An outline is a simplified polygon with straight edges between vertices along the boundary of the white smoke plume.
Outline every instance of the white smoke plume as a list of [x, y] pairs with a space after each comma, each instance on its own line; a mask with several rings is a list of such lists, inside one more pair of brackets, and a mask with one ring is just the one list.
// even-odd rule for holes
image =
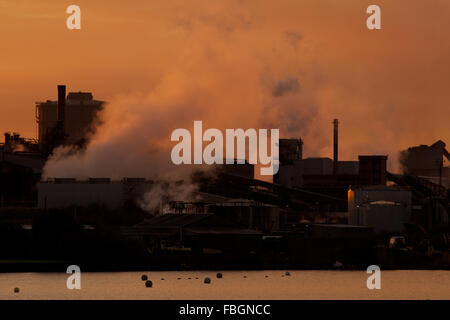
[[[319, 20], [310, 19], [309, 15], [323, 9], [305, 8], [298, 2], [277, 6], [271, 1], [262, 6], [260, 1], [209, 2], [196, 6], [186, 5], [185, 1], [158, 5], [158, 10], [144, 10], [142, 23], [149, 21], [154, 23], [149, 30], [156, 30], [149, 46], [158, 50], [145, 52], [152, 55], [151, 60], [135, 57], [143, 67], [139, 69], [139, 80], [133, 80], [136, 91], [101, 97], [109, 102], [100, 116], [103, 122], [84, 153], [67, 155], [67, 150], [59, 149], [45, 166], [44, 177], [73, 177], [77, 178], [98, 177], [146, 177], [154, 179], [168, 173], [180, 176], [173, 181], [187, 180], [188, 172], [171, 164], [170, 151], [174, 143], [170, 142], [170, 134], [176, 127], [192, 130], [193, 120], [202, 120], [204, 128], [253, 128], [280, 129], [280, 138], [302, 138], [305, 142], [305, 156], [332, 156], [332, 118], [340, 118], [340, 160], [356, 160], [359, 154], [389, 154], [389, 165], [395, 169], [398, 150], [420, 139], [433, 139], [441, 133], [428, 130], [414, 130], [424, 122], [433, 129], [435, 120], [445, 119], [449, 109], [440, 106], [442, 102], [430, 100], [429, 96], [445, 98], [442, 94], [420, 93], [425, 78], [394, 70], [412, 70], [424, 63], [423, 69], [438, 73], [439, 62], [428, 66], [429, 59], [420, 50], [427, 47], [417, 43], [415, 32], [411, 41], [398, 47], [399, 41], [385, 30], [386, 39], [367, 37], [361, 30], [361, 17], [356, 15], [343, 19], [338, 15]], [[444, 93], [448, 86], [445, 81], [434, 81], [429, 87]], [[432, 110], [437, 113], [442, 108], [441, 116], [421, 116]], [[122, 83], [128, 75], [128, 68], [117, 66], [126, 70], [117, 83]], [[137, 33], [131, 26], [126, 37]], [[400, 16], [404, 14], [400, 6], [394, 11]], [[383, 50], [391, 45], [399, 52]], [[148, 18], [157, 12], [156, 20]], [[141, 20], [135, 26], [142, 30]], [[347, 39], [351, 30], [355, 36]], [[134, 40], [130, 45], [137, 51]], [[423, 10], [414, 11], [421, 14]]]
[[[286, 61], [295, 62], [292, 53], [292, 40], [281, 33], [287, 53], [281, 64], [278, 58], [272, 57], [266, 62], [255, 60], [251, 51], [240, 49], [246, 46], [251, 35], [250, 26], [243, 17], [226, 15], [220, 19], [201, 19], [195, 22], [196, 26], [176, 23], [190, 38], [200, 40], [180, 51], [180, 59], [172, 63], [161, 77], [151, 80], [146, 90], [111, 97], [100, 115], [101, 124], [84, 153], [75, 153], [67, 148], [58, 148], [45, 165], [43, 178], [60, 177], [83, 179], [91, 177], [108, 177], [116, 180], [125, 177], [141, 177], [172, 182], [182, 180], [188, 182], [193, 169], [173, 165], [170, 158], [171, 149], [175, 143], [170, 141], [171, 132], [178, 128], [186, 128], [192, 132], [193, 120], [202, 120], [205, 128], [244, 128], [280, 128], [281, 135], [294, 133], [297, 137], [303, 121], [301, 115], [305, 115], [304, 129], [308, 129], [311, 109], [297, 107], [301, 92], [300, 87], [299, 73], [285, 66]], [[169, 198], [187, 200], [197, 187], [186, 185], [181, 192], [179, 184], [169, 192]], [[149, 207], [153, 207], [168, 190], [159, 185], [146, 198]], [[261, 54], [271, 56], [271, 50], [264, 49]], [[209, 42], [211, 38], [218, 40], [213, 44]], [[309, 97], [305, 101], [314, 99]]]

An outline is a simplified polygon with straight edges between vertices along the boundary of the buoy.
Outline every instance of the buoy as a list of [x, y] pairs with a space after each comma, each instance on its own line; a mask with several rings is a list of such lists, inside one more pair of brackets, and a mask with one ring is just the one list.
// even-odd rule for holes
[[161, 280], [166, 280], [163, 278], [161, 278]]
[[206, 284], [210, 284], [211, 282], [210, 278], [208, 277], [207, 276], [204, 280], [205, 285]]
[[265, 278], [268, 278], [268, 275], [265, 275]]
[[15, 293], [19, 293], [20, 289], [17, 287], [15, 287], [14, 290]]
[[177, 280], [181, 280], [181, 278], [177, 278]]
[[244, 275], [243, 278], [247, 278], [248, 277]]
[[145, 283], [145, 286], [148, 287], [152, 287], [152, 282], [149, 280], [148, 279]]
[[223, 277], [222, 273], [217, 273], [216, 277], [217, 275], [217, 279], [218, 277], [219, 279]]
[[144, 275], [141, 276], [141, 280], [144, 281], [148, 280], [148, 276], [144, 274]]
[[288, 272], [285, 272], [286, 277], [287, 276], [290, 276], [290, 272], [286, 271]]

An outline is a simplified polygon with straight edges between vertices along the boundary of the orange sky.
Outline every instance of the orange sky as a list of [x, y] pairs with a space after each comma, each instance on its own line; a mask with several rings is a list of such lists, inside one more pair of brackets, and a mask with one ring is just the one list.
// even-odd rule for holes
[[[56, 84], [67, 84], [69, 91], [92, 91], [95, 98], [109, 101], [116, 112], [143, 112], [149, 116], [148, 127], [161, 126], [160, 121], [167, 123], [160, 137], [169, 136], [172, 129], [179, 126], [192, 126], [193, 119], [204, 120], [209, 127], [243, 127], [280, 128], [281, 137], [303, 137], [305, 141], [305, 155], [331, 156], [332, 118], [340, 118], [341, 159], [353, 160], [359, 154], [378, 153], [391, 155], [390, 167], [394, 167], [398, 151], [411, 145], [432, 143], [440, 138], [450, 144], [449, 109], [450, 93], [450, 2], [446, 0], [370, 0], [226, 0], [175, 0], [171, 1], [141, 0], [69, 0], [0, 0], [0, 131], [16, 131], [35, 138], [34, 101], [56, 99]], [[369, 31], [365, 26], [365, 10], [369, 4], [379, 4], [382, 10], [382, 31]], [[82, 31], [66, 30], [66, 6], [78, 4], [82, 10]], [[137, 109], [127, 105], [127, 101], [143, 105]], [[144, 108], [153, 108], [158, 111], [147, 112]]]

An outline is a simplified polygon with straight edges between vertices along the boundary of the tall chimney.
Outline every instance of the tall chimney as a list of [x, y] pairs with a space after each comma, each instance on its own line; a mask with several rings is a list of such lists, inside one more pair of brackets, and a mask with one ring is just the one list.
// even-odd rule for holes
[[4, 143], [5, 145], [9, 145], [11, 139], [11, 135], [10, 132], [5, 132], [4, 135], [5, 140]]
[[338, 119], [334, 119], [333, 123], [334, 127], [334, 134], [333, 161], [333, 174], [337, 175], [338, 165], [338, 126], [339, 122]]
[[58, 93], [57, 112], [57, 120], [61, 128], [64, 120], [65, 107], [66, 93], [66, 86], [64, 85], [58, 85]]

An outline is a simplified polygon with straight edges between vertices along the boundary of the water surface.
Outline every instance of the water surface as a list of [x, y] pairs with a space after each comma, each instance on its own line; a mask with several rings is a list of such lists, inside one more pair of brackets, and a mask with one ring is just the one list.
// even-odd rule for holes
[[[369, 275], [364, 271], [290, 271], [290, 276], [286, 276], [284, 271], [222, 271], [223, 279], [216, 279], [217, 271], [155, 272], [147, 272], [81, 273], [81, 290], [67, 290], [66, 282], [69, 275], [64, 273], [0, 273], [0, 299], [192, 299], [196, 300], [221, 299], [266, 299], [271, 300], [290, 299], [450, 299], [450, 271], [399, 271], [381, 271], [381, 290], [368, 290], [365, 284]], [[153, 283], [153, 288], [146, 288], [140, 277], [145, 273]], [[203, 284], [204, 277], [211, 277], [211, 284]], [[20, 293], [14, 293], [15, 286], [20, 289]]]

